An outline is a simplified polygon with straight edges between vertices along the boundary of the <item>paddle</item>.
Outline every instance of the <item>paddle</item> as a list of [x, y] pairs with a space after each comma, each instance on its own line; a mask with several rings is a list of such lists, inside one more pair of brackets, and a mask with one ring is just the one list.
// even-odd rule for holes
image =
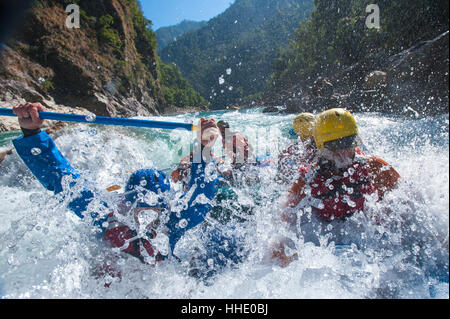
[[[39, 115], [41, 119], [68, 122], [72, 122], [103, 125], [120, 126], [134, 127], [168, 129], [184, 129], [190, 131], [198, 130], [195, 125], [187, 123], [182, 123], [158, 121], [143, 120], [135, 119], [119, 118], [90, 115], [81, 115], [58, 113], [40, 111]], [[5, 108], [0, 108], [0, 116], [16, 116], [11, 109]]]

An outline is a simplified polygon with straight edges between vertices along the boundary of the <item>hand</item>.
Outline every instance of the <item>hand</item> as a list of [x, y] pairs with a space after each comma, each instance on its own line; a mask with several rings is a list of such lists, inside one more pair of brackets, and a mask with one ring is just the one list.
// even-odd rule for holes
[[26, 129], [31, 130], [35, 130], [40, 128], [43, 124], [44, 120], [39, 117], [39, 111], [45, 111], [44, 107], [39, 103], [24, 103], [26, 104], [21, 104], [13, 107], [12, 112], [17, 115], [20, 127]]

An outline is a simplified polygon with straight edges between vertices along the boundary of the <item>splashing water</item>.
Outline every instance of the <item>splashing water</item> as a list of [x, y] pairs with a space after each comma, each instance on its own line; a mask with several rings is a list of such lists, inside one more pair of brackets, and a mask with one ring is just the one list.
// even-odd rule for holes
[[[343, 223], [337, 221], [321, 226], [308, 207], [296, 212], [310, 218], [308, 223], [296, 226], [304, 236], [297, 237], [279, 226], [278, 217], [282, 210], [280, 206], [290, 186], [274, 183], [275, 167], [257, 168], [257, 182], [242, 182], [240, 187], [233, 189], [237, 200], [223, 200], [221, 206], [239, 220], [232, 218], [225, 227], [232, 226], [245, 240], [247, 258], [239, 265], [226, 268], [206, 283], [188, 275], [189, 259], [203, 234], [203, 227], [190, 230], [177, 245], [174, 253], [182, 259], [181, 263], [171, 260], [158, 263], [153, 267], [105, 246], [87, 220], [80, 220], [66, 208], [67, 201], [44, 190], [15, 153], [7, 157], [0, 167], [0, 290], [3, 298], [308, 298], [448, 298], [449, 158], [449, 115], [420, 119], [413, 119], [375, 114], [356, 114], [361, 136], [369, 153], [383, 158], [395, 167], [402, 177], [400, 185], [379, 203], [369, 203], [367, 214], [390, 210], [386, 223], [376, 226], [359, 213]], [[82, 172], [87, 180], [95, 182], [100, 190], [115, 185], [125, 185], [131, 171], [151, 167], [166, 169], [167, 174], [189, 152], [193, 134], [181, 131], [145, 130], [97, 126], [95, 135], [87, 124], [67, 127], [56, 133], [55, 142], [72, 166]], [[289, 131], [294, 116], [266, 115], [257, 109], [226, 113], [222, 112], [183, 115], [154, 119], [161, 120], [193, 122], [203, 116], [228, 121], [231, 127], [247, 136], [257, 155], [277, 154], [291, 143]], [[275, 235], [289, 239], [287, 254], [298, 253], [298, 260], [283, 269], [267, 262], [268, 245]], [[99, 192], [90, 207], [100, 209], [102, 200], [110, 201], [113, 194]], [[120, 271], [121, 278], [101, 271], [106, 265]], [[10, 135], [3, 135], [3, 148], [10, 148]], [[213, 151], [216, 156], [223, 155], [220, 140]], [[210, 215], [206, 223], [220, 225]], [[208, 258], [208, 267], [215, 268], [214, 261]]]

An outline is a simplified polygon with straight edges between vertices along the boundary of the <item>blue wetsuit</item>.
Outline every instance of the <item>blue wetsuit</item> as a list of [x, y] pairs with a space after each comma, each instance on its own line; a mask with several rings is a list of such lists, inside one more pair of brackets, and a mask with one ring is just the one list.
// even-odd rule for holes
[[[62, 181], [63, 177], [69, 175], [75, 180], [81, 177], [59, 151], [51, 138], [44, 131], [40, 133], [26, 137], [21, 137], [13, 141], [13, 143], [19, 155], [34, 175], [45, 188], [57, 194], [63, 191]], [[177, 214], [171, 213], [170, 218], [167, 224], [170, 248], [172, 252], [176, 244], [185, 232], [195, 227], [203, 222], [212, 206], [204, 201], [195, 201], [198, 196], [202, 195], [209, 201], [213, 200], [215, 193], [215, 188], [218, 178], [212, 180], [206, 178], [205, 172], [206, 164], [203, 160], [199, 164], [192, 163], [191, 178], [189, 185], [189, 189], [195, 186], [195, 189], [187, 202], [186, 208], [182, 210]], [[88, 205], [94, 197], [94, 193], [87, 188], [81, 192], [81, 196], [73, 199], [68, 206], [78, 217], [83, 218]], [[96, 213], [90, 213], [95, 220], [94, 225], [105, 231], [104, 224], [107, 218], [100, 219]], [[181, 220], [185, 220], [185, 224], [180, 226]], [[188, 195], [184, 194], [181, 201]]]

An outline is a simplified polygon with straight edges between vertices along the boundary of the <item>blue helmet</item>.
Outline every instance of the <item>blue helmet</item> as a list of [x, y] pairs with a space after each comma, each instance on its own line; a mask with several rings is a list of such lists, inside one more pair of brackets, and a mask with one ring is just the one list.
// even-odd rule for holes
[[[169, 180], [164, 172], [151, 169], [147, 169], [143, 170], [140, 170], [132, 174], [129, 179], [126, 186], [126, 193], [125, 197], [126, 201], [133, 203], [139, 198], [139, 193], [145, 195], [147, 191], [159, 194], [166, 192], [170, 190], [170, 184]], [[144, 202], [140, 202], [137, 206], [144, 207], [151, 207]], [[161, 197], [159, 200], [160, 205], [156, 206], [165, 206]]]

